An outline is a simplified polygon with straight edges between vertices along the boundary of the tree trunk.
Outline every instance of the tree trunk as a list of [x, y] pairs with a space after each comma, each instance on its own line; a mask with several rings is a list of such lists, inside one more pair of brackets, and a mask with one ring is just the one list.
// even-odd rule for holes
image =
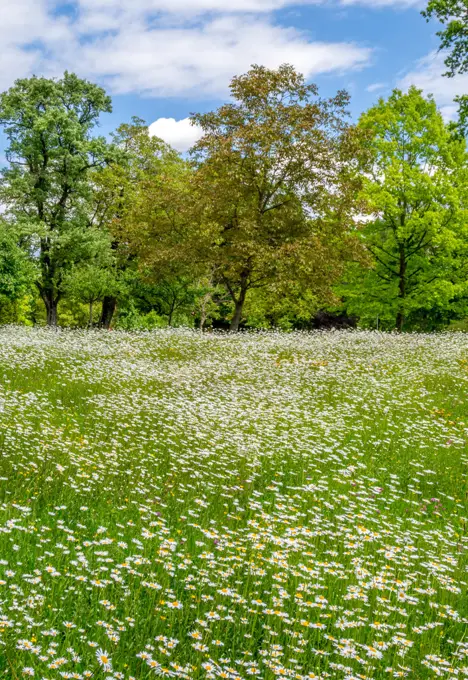
[[404, 323], [404, 316], [402, 312], [400, 310], [397, 315], [396, 322], [396, 330], [398, 330], [398, 332], [402, 332], [403, 327]]
[[89, 306], [89, 328], [92, 328], [93, 324], [93, 301], [90, 301]]
[[56, 327], [57, 323], [57, 311], [60, 294], [57, 289], [55, 279], [56, 267], [50, 253], [50, 242], [48, 238], [41, 238], [40, 253], [40, 258], [41, 278], [40, 282], [35, 282], [38, 288], [42, 299], [45, 305], [47, 313], [47, 325], [50, 327]]
[[54, 299], [48, 302], [50, 304], [46, 303], [47, 317], [47, 325], [50, 327], [57, 327], [57, 310], [58, 304]]
[[43, 301], [46, 308], [47, 318], [47, 326], [52, 327], [57, 327], [57, 310], [58, 306], [59, 298], [55, 298], [53, 294], [53, 290], [49, 289], [45, 290], [40, 288], [40, 293]]
[[102, 310], [101, 317], [99, 325], [102, 328], [109, 329], [111, 325], [114, 314], [116, 309], [117, 301], [116, 297], [109, 296], [105, 296], [102, 303]]
[[242, 318], [242, 313], [245, 301], [247, 291], [243, 290], [242, 289], [238, 299], [235, 300], [235, 312], [231, 322], [230, 328], [230, 332], [238, 332], [240, 323]]
[[247, 292], [249, 288], [249, 282], [250, 270], [246, 267], [242, 272], [240, 276], [240, 280], [238, 284], [239, 294], [237, 297], [235, 291], [236, 286], [231, 285], [228, 279], [223, 277], [224, 279], [224, 283], [235, 306], [235, 312], [230, 325], [230, 332], [238, 332], [240, 323], [242, 318], [242, 314]]
[[171, 302], [170, 310], [168, 316], [168, 326], [171, 327], [172, 327], [173, 318], [175, 307], [175, 301], [173, 300], [172, 304]]
[[400, 332], [402, 332], [405, 319], [404, 314], [404, 303], [406, 296], [406, 274], [407, 268], [406, 253], [404, 244], [400, 244], [399, 249], [399, 295], [398, 293], [399, 308], [396, 320], [396, 329]]
[[203, 312], [202, 311], [199, 323], [199, 329], [202, 333], [203, 332], [206, 321], [206, 314]]
[[200, 315], [199, 330], [203, 332], [207, 317], [207, 307], [209, 302], [211, 298], [211, 294], [206, 294], [208, 295], [205, 295], [202, 302]]

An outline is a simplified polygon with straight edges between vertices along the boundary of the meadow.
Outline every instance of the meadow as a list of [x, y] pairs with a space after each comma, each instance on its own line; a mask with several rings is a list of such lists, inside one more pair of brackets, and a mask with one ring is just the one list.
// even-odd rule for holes
[[468, 497], [468, 334], [401, 335], [372, 332], [202, 334], [185, 330], [144, 333], [59, 331], [7, 327], [0, 330], [0, 676], [13, 679], [106, 678], [141, 680], [161, 676], [195, 679], [262, 677], [363, 679], [468, 677]]

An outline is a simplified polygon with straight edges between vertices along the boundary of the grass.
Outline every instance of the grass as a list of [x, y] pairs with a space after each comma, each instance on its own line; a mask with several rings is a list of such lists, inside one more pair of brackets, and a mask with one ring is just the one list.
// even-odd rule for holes
[[202, 335], [186, 331], [141, 334], [68, 332], [7, 328], [0, 330], [0, 673], [1, 677], [145, 679], [163, 675], [185, 678], [322, 678], [463, 677], [468, 675], [467, 523], [468, 336], [460, 333], [402, 336], [366, 333]]

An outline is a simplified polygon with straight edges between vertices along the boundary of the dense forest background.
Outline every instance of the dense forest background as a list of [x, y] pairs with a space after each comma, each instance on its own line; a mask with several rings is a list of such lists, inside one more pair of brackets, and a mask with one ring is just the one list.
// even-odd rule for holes
[[[7, 162], [0, 179], [0, 323], [45, 324], [52, 326], [142, 328], [182, 325], [237, 330], [241, 327], [299, 329], [336, 325], [403, 330], [432, 330], [447, 327], [463, 327], [468, 315], [468, 158], [466, 142], [468, 107], [465, 97], [459, 98], [459, 120], [446, 124], [434, 100], [415, 88], [394, 92], [364, 113], [355, 125], [349, 120], [347, 92], [326, 99], [291, 66], [286, 64], [274, 71], [255, 64], [248, 73], [232, 79], [230, 101], [213, 112], [191, 116], [204, 135], [184, 157], [160, 139], [150, 136], [146, 122], [136, 119], [119, 127], [110, 140], [97, 135], [100, 114], [111, 111], [112, 101], [102, 88], [67, 71], [60, 80], [37, 77], [19, 80], [0, 96], [0, 122], [7, 139]], [[447, 50], [447, 77], [468, 69], [468, 20], [465, 0], [432, 0], [424, 14], [442, 21], [441, 46]]]

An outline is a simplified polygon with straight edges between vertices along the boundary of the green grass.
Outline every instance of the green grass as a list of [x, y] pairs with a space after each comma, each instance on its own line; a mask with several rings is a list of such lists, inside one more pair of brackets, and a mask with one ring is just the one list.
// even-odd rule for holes
[[366, 333], [200, 335], [186, 330], [143, 334], [66, 332], [7, 328], [0, 331], [0, 677], [144, 679], [164, 675], [185, 678], [320, 678], [463, 677], [468, 675], [468, 505], [468, 336], [460, 333], [403, 336]]

